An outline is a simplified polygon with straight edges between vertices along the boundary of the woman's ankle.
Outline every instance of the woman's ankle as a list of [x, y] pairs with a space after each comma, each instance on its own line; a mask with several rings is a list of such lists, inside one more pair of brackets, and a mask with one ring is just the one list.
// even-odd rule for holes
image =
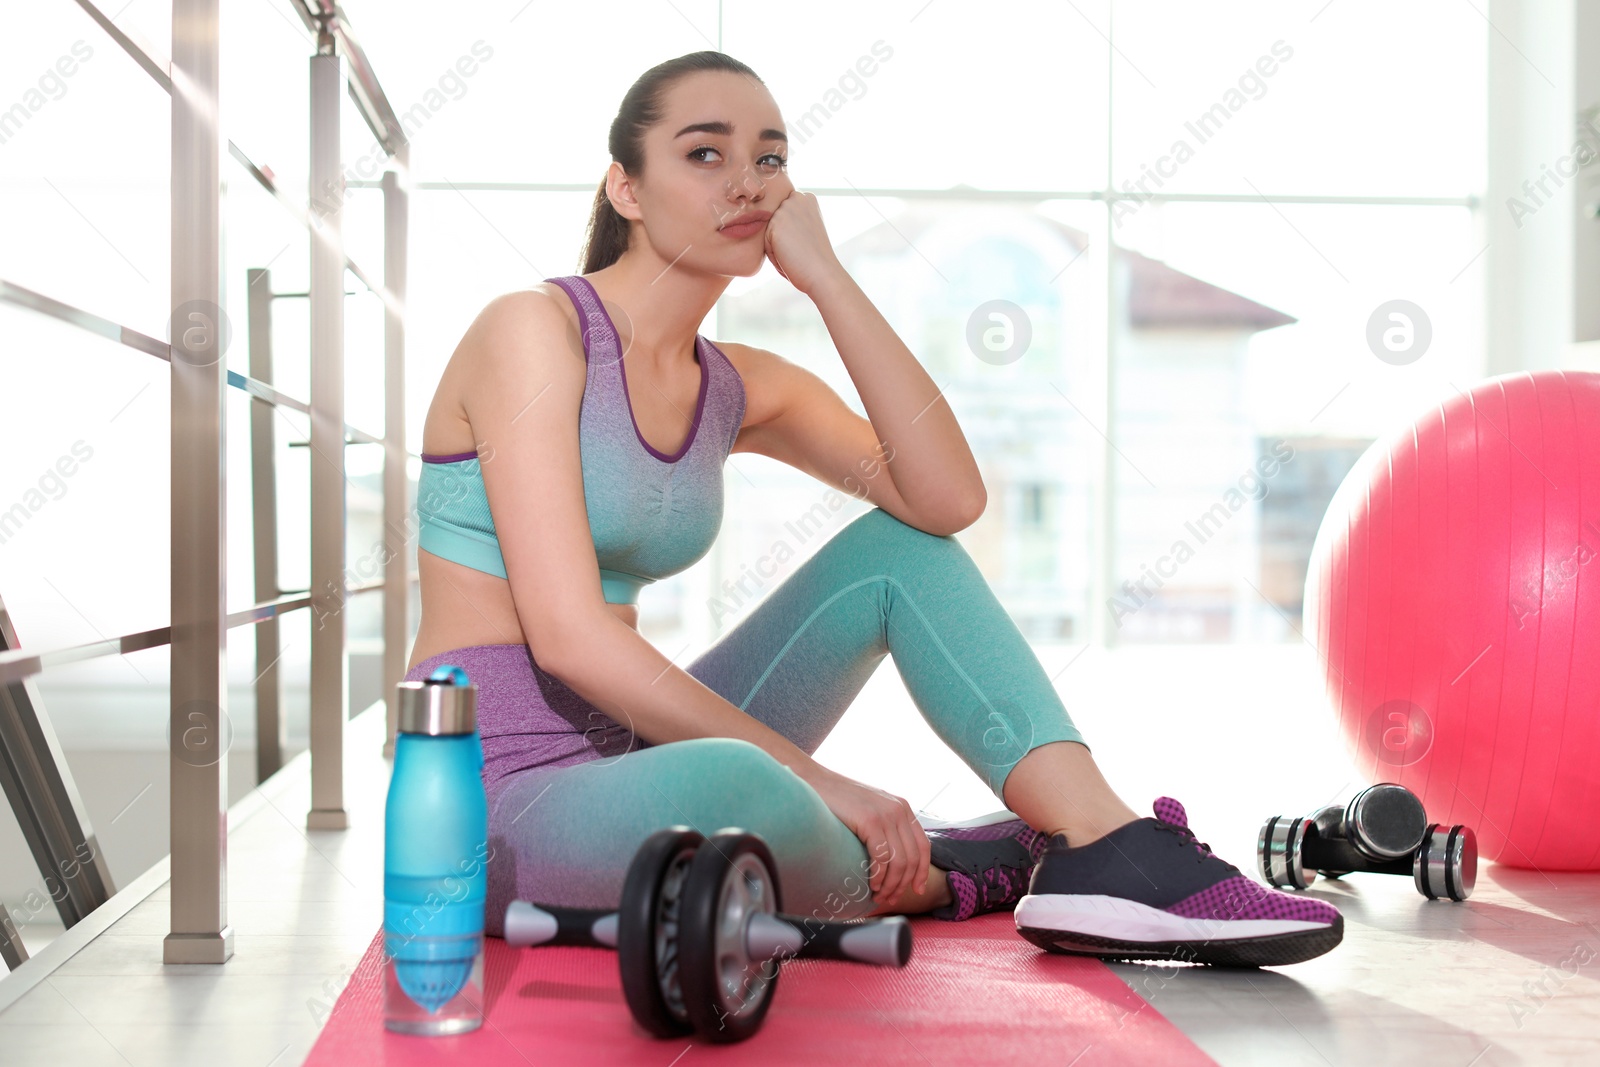
[[1090, 813], [1081, 811], [1073, 818], [1063, 824], [1046, 831], [1049, 836], [1064, 835], [1070, 848], [1089, 844], [1130, 823], [1138, 820], [1139, 816], [1123, 805], [1119, 810], [1115, 808], [1107, 811]]
[[927, 886], [925, 893], [903, 892], [895, 902], [886, 906], [881, 904], [867, 915], [874, 916], [897, 914], [921, 914], [950, 904], [953, 898], [946, 872], [930, 864]]
[[1007, 807], [1031, 825], [1048, 833], [1065, 835], [1070, 847], [1090, 843], [1141, 817], [1119, 797], [1105, 780], [1086, 745], [1077, 741], [1049, 742], [1030, 750], [1006, 777], [1001, 796]]

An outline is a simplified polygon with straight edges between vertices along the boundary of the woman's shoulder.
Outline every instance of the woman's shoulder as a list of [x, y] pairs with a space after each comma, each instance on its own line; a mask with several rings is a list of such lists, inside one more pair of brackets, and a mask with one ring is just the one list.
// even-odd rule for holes
[[[530, 355], [548, 351], [551, 340], [559, 338], [558, 344], [569, 347], [576, 338], [576, 316], [559, 287], [542, 282], [530, 288], [502, 293], [487, 301], [468, 325], [442, 372], [426, 422], [438, 424], [438, 437], [454, 440], [469, 435], [467, 414], [475, 391], [505, 387], [508, 380], [522, 380], [531, 374], [581, 395], [584, 379], [584, 359], [580, 346], [576, 360], [554, 359], [532, 362]], [[425, 423], [425, 437], [432, 428]]]
[[728, 360], [742, 376], [746, 368], [752, 363], [754, 350], [749, 346], [734, 342], [710, 338], [706, 338], [716, 349], [725, 355]]
[[576, 322], [576, 311], [567, 292], [553, 282], [543, 281], [524, 289], [514, 290], [499, 294], [487, 302], [474, 321], [474, 326], [482, 322], [494, 327], [507, 328], [522, 325], [546, 325], [563, 321]]
[[[545, 348], [552, 339], [559, 338], [567, 345], [576, 337], [577, 315], [566, 295], [554, 284], [542, 282], [528, 288], [502, 293], [489, 300], [477, 314], [464, 333], [452, 359], [475, 371], [491, 369], [491, 365], [530, 345]], [[581, 347], [577, 353], [582, 366]]]

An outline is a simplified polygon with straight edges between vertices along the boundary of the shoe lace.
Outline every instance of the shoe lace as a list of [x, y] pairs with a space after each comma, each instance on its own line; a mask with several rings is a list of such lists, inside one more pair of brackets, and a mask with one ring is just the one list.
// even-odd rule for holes
[[1003, 904], [1019, 897], [1026, 890], [1033, 864], [1023, 866], [1001, 864], [984, 869], [978, 882], [980, 889], [980, 907]]
[[1159, 828], [1177, 835], [1185, 843], [1194, 845], [1197, 852], [1196, 863], [1204, 863], [1208, 857], [1214, 856], [1209, 844], [1198, 841], [1193, 831], [1186, 827], [1168, 823], [1158, 819], [1155, 824]]

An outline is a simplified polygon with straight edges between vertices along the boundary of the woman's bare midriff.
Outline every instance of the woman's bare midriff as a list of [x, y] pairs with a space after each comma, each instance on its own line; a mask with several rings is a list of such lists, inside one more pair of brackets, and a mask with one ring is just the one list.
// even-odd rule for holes
[[[421, 620], [407, 670], [432, 656], [466, 646], [484, 644], [526, 644], [510, 589], [508, 580], [442, 558], [418, 548], [418, 567], [422, 598]], [[638, 606], [629, 604], [606, 604], [607, 608], [626, 624], [637, 630]]]

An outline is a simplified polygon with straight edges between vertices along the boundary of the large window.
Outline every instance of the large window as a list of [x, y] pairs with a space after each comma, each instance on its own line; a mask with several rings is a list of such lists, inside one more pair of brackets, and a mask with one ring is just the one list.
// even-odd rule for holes
[[[1150, 0], [1066, 4], [1001, 0], [975, 14], [958, 4], [825, 2], [781, 23], [755, 2], [622, 5], [631, 32], [606, 38], [606, 63], [558, 43], [593, 30], [586, 10], [533, 9], [414, 39], [397, 18], [372, 19], [374, 52], [416, 47], [389, 81], [419, 103], [411, 166], [419, 181], [411, 315], [412, 381], [433, 382], [466, 324], [488, 298], [549, 276], [575, 272], [591, 196], [609, 161], [605, 134], [628, 85], [655, 61], [716, 46], [755, 68], [777, 100], [791, 137], [790, 176], [818, 195], [840, 258], [950, 398], [990, 490], [987, 514], [959, 535], [1030, 639], [1076, 642], [1294, 640], [1308, 548], [1332, 490], [1369, 440], [1482, 372], [1480, 220], [1475, 209], [1484, 181], [1486, 24], [1471, 8], [1438, 0], [1395, 7], [1370, 0], [1206, 6]], [[817, 511], [824, 487], [760, 456], [731, 457], [724, 533], [708, 560], [650, 590], [641, 624], [659, 641], [711, 639], [755, 601], [729, 601], [725, 586], [787, 540], [785, 574], [862, 505]], [[769, 269], [731, 284], [705, 334], [777, 350], [821, 375], [861, 411], [853, 386], [812, 302]], [[1400, 298], [1425, 309], [1432, 337], [1427, 358], [1403, 365], [1377, 357], [1364, 340], [1375, 308]], [[1027, 341], [1021, 355], [998, 358], [973, 346], [974, 318]], [[417, 447], [429, 390], [412, 391], [412, 447]], [[467, 54], [482, 57], [470, 79], [442, 77]], [[507, 126], [505, 98], [528, 100], [525, 119]]]

